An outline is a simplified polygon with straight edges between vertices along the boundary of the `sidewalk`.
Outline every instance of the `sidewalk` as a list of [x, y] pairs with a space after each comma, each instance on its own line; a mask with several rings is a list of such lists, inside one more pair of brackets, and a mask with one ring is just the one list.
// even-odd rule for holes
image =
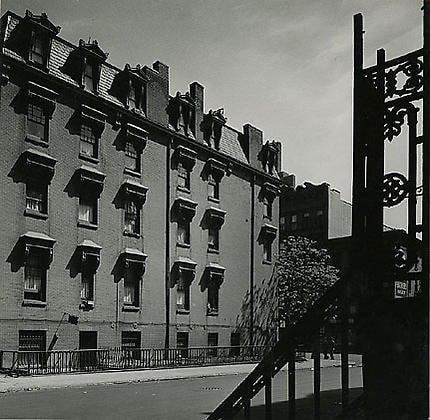
[[[250, 364], [243, 364], [191, 367], [139, 370], [114, 371], [91, 373], [63, 374], [58, 375], [10, 377], [4, 374], [0, 376], [0, 393], [19, 391], [33, 391], [42, 389], [72, 387], [82, 387], [91, 385], [131, 383], [137, 383], [142, 382], [205, 377], [240, 374], [248, 374], [258, 364], [252, 363]], [[321, 359], [321, 367], [340, 367], [340, 356], [336, 355], [335, 360], [327, 360]], [[309, 359], [302, 362], [296, 362], [296, 369], [313, 369], [313, 361]], [[351, 355], [349, 361], [350, 367], [357, 366], [361, 366], [361, 357], [357, 356]]]

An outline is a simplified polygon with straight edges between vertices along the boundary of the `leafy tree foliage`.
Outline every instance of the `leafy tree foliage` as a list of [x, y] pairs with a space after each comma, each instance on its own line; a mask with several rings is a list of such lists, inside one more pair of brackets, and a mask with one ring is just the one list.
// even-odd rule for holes
[[290, 236], [283, 244], [278, 257], [277, 280], [279, 295], [279, 312], [280, 320], [285, 322], [286, 327], [295, 324], [314, 302], [331, 286], [338, 280], [337, 274], [338, 270], [334, 267], [330, 265], [330, 256], [325, 249], [321, 249], [316, 242], [304, 237], [296, 237]]

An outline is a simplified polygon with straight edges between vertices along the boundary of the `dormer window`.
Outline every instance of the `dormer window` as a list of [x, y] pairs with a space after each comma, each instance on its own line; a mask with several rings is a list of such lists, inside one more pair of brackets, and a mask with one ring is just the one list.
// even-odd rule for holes
[[211, 110], [206, 114], [204, 115], [202, 127], [203, 135], [205, 141], [209, 146], [219, 150], [223, 127], [226, 123], [227, 119], [224, 115], [224, 110], [225, 109], [221, 108], [215, 111]]
[[47, 57], [46, 50], [46, 42], [41, 33], [33, 30], [32, 33], [32, 38], [30, 47], [29, 58], [30, 61], [41, 66], [45, 66]]
[[126, 64], [123, 71], [119, 72], [115, 77], [110, 88], [109, 93], [115, 97], [124, 104], [125, 107], [132, 111], [139, 113], [146, 113], [146, 86], [149, 79], [139, 64], [133, 69], [130, 64]]
[[61, 70], [75, 80], [78, 85], [88, 91], [97, 94], [99, 90], [99, 84], [102, 64], [106, 61], [108, 54], [103, 51], [99, 46], [96, 40], [87, 43], [81, 39], [77, 48], [71, 52], [64, 65]]
[[14, 27], [9, 35], [7, 42], [8, 44], [7, 48], [13, 51], [19, 55], [31, 65], [39, 69], [46, 71], [48, 68], [49, 57], [51, 48], [52, 40], [59, 32], [61, 28], [50, 22], [46, 14], [34, 15], [28, 10], [27, 10], [24, 18]]
[[189, 93], [183, 94], [177, 92], [176, 96], [171, 98], [168, 105], [167, 112], [169, 116], [169, 125], [175, 130], [188, 137], [194, 138], [195, 134], [195, 110], [196, 106], [194, 100]]
[[94, 88], [96, 87], [94, 83], [94, 67], [92, 63], [87, 60], [85, 64], [84, 75], [83, 80], [84, 78], [84, 82], [83, 84], [86, 90], [88, 90], [92, 92], [98, 90]]

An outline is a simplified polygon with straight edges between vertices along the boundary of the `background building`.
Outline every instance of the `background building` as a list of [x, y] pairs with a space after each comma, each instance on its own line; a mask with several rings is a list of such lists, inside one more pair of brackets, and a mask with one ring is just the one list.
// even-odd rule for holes
[[79, 315], [78, 325], [65, 324], [60, 328], [56, 348], [69, 349], [122, 345], [144, 347], [257, 344], [275, 338], [273, 312], [276, 304], [273, 280], [273, 259], [278, 246], [278, 202], [280, 158], [280, 142], [263, 142], [263, 133], [247, 123], [240, 132], [228, 126], [222, 109], [204, 112], [204, 87], [195, 81], [186, 93], [169, 94], [169, 67], [160, 62], [147, 66], [116, 68], [107, 62], [108, 55], [96, 41], [75, 46], [58, 37], [60, 30], [44, 14], [36, 16], [29, 12], [22, 18], [8, 11], [2, 18], [1, 119], [1, 218], [0, 348], [44, 350], [64, 313]]
[[327, 246], [327, 241], [336, 238], [351, 236], [352, 218], [352, 208], [351, 204], [343, 200], [338, 190], [331, 188], [329, 184], [325, 183], [318, 185], [306, 182], [296, 187], [294, 183], [294, 176], [283, 173], [280, 174], [284, 184], [282, 189], [280, 201], [280, 235], [281, 241], [290, 235], [296, 236], [304, 236], [317, 241], [323, 246]]

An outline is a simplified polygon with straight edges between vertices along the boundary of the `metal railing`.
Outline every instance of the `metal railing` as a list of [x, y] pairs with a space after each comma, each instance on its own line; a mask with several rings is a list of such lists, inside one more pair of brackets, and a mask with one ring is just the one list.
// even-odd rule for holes
[[0, 370], [18, 375], [43, 374], [54, 374], [122, 369], [140, 369], [227, 364], [260, 361], [271, 347], [265, 346], [240, 346], [216, 347], [163, 348], [123, 348], [119, 347], [84, 350], [32, 351], [18, 351], [10, 350], [0, 351]]

